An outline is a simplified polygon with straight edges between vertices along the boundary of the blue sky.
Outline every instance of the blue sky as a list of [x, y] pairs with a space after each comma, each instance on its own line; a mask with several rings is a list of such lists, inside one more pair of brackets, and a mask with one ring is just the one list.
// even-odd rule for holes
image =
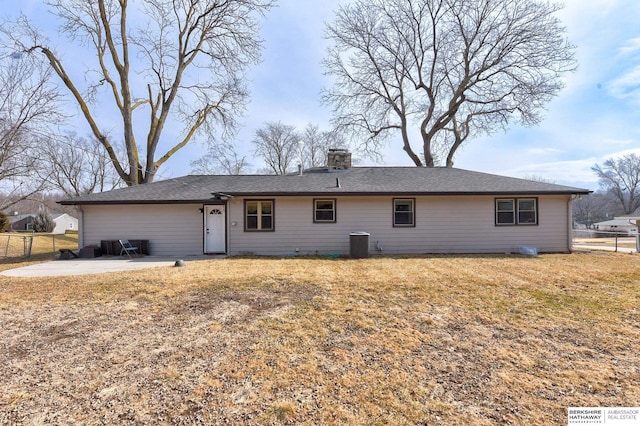
[[[564, 0], [565, 7], [560, 16], [567, 28], [569, 41], [577, 46], [578, 71], [566, 77], [566, 87], [548, 106], [544, 121], [536, 127], [528, 128], [514, 125], [508, 131], [468, 141], [454, 160], [456, 167], [517, 177], [538, 176], [560, 183], [592, 189], [598, 189], [597, 179], [590, 168], [596, 163], [630, 152], [640, 153], [640, 5], [637, 0]], [[262, 37], [265, 41], [262, 63], [249, 72], [251, 97], [243, 122], [244, 126], [236, 137], [239, 152], [250, 154], [250, 142], [256, 129], [267, 121], [281, 121], [301, 129], [310, 121], [328, 129], [331, 113], [330, 108], [320, 104], [320, 91], [328, 83], [320, 63], [325, 54], [324, 23], [333, 20], [333, 12], [342, 1], [279, 0], [279, 6], [270, 11], [263, 23]], [[162, 177], [174, 177], [189, 173], [189, 161], [205, 153], [202, 145], [194, 144], [184, 149], [160, 170]], [[36, 17], [45, 26], [39, 0], [19, 2], [0, 0], [0, 8], [5, 16], [17, 14], [21, 8], [28, 15]], [[411, 165], [410, 160], [402, 150], [399, 139], [392, 139], [384, 154], [384, 165]], [[256, 168], [263, 167], [256, 159], [253, 163]], [[359, 164], [373, 164], [367, 159]]]

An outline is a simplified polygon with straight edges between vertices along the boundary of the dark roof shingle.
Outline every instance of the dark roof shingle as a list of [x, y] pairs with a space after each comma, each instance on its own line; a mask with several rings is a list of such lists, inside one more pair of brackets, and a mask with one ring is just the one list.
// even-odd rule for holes
[[517, 194], [521, 195], [548, 194], [587, 194], [590, 190], [535, 181], [513, 178], [454, 168], [385, 167], [362, 167], [340, 171], [314, 170], [301, 174], [279, 175], [242, 175], [236, 176], [204, 175], [192, 175], [99, 193], [86, 195], [62, 201], [61, 204], [129, 204], [206, 202], [212, 200], [215, 194], [224, 194], [234, 196], [319, 195], [474, 195], [487, 194], [500, 195]]

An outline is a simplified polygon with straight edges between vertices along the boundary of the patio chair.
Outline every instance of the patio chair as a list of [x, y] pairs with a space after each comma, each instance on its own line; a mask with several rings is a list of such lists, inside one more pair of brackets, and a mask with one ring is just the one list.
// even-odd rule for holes
[[122, 256], [124, 252], [125, 253], [126, 253], [129, 258], [131, 258], [131, 253], [138, 255], [138, 248], [134, 246], [126, 239], [120, 239], [119, 242], [122, 248], [120, 252], [120, 256]]

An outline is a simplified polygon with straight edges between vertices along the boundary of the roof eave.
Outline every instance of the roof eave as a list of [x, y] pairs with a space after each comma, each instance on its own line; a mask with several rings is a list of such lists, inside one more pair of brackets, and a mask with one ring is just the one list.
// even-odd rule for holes
[[[309, 191], [287, 192], [283, 191], [267, 192], [234, 192], [228, 195], [238, 197], [264, 197], [287, 196], [392, 196], [396, 197], [407, 196], [531, 196], [554, 195], [583, 195], [591, 193], [593, 191], [576, 189], [577, 190], [541, 191], [467, 191], [463, 192], [441, 191], [432, 192], [424, 191], [379, 192], [371, 191], [365, 191], [361, 192], [353, 191]], [[59, 201], [58, 204], [65, 205], [133, 205], [166, 204], [213, 204], [222, 203], [226, 200], [214, 199], [161, 199], [139, 200], [75, 200], [74, 199]]]
[[325, 196], [329, 195], [336, 196], [475, 196], [482, 195], [486, 196], [527, 195], [581, 195], [593, 192], [589, 190], [563, 190], [561, 191], [467, 191], [463, 192], [441, 191], [432, 192], [420, 191], [377, 192], [371, 191], [356, 192], [352, 191], [326, 191], [292, 192], [236, 192], [232, 193], [233, 196], [240, 197], [257, 196], [255, 197], [276, 196]]
[[64, 200], [56, 202], [62, 205], [69, 205], [73, 206], [78, 205], [124, 205], [122, 204], [131, 205], [147, 205], [152, 204], [156, 205], [161, 204], [220, 204], [224, 203], [224, 200], [216, 199], [203, 199], [181, 200], [174, 199], [172, 200], [163, 199], [165, 200], [90, 200], [86, 201], [80, 200], [75, 200]]

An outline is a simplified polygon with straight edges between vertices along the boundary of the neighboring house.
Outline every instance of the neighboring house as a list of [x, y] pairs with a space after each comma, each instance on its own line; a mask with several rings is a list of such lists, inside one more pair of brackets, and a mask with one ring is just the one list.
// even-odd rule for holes
[[102, 240], [148, 240], [152, 255], [197, 255], [208, 253], [279, 255], [349, 254], [350, 233], [361, 231], [368, 232], [370, 253], [403, 254], [438, 253], [495, 253], [516, 252], [521, 245], [535, 246], [540, 252], [567, 252], [571, 250], [572, 201], [589, 190], [451, 168], [375, 167], [350, 168], [349, 153], [331, 151], [327, 167], [289, 175], [188, 176], [83, 196], [61, 202], [65, 205], [76, 205], [80, 216], [79, 246], [100, 245]]
[[[636, 220], [639, 220], [640, 218], [636, 217], [626, 216], [616, 217], [612, 220], [600, 222], [594, 224], [594, 230], [601, 232], [608, 232], [617, 234], [621, 235], [634, 236], [638, 234], [638, 228], [636, 225]], [[602, 234], [600, 235], [606, 237], [606, 234]]]
[[18, 214], [18, 212], [13, 212], [7, 216], [11, 224], [10, 231], [25, 231], [32, 230], [32, 226], [35, 215], [33, 214]]
[[[63, 234], [68, 230], [78, 231], [78, 219], [66, 213], [60, 213], [58, 214], [53, 214], [52, 217], [56, 225], [52, 233], [57, 234]], [[11, 224], [11, 230], [16, 231], [28, 231], [33, 229], [33, 222], [36, 214], [19, 214], [16, 212], [12, 212], [8, 217]]]
[[55, 223], [55, 227], [52, 233], [57, 234], [64, 234], [68, 231], [78, 231], [78, 219], [66, 213], [60, 213], [56, 214], [53, 214], [52, 217]]

